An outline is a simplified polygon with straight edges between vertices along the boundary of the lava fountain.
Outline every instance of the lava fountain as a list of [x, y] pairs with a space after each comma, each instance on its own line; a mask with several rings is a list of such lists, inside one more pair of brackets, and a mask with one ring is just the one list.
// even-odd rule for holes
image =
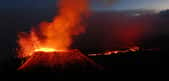
[[[31, 57], [18, 69], [20, 70], [24, 70], [29, 71], [31, 66], [31, 68], [35, 68], [34, 66], [55, 68], [55, 67], [59, 67], [67, 65], [71, 65], [73, 62], [73, 64], [77, 62], [80, 64], [84, 65], [86, 64], [82, 62], [85, 61], [87, 61], [93, 65], [95, 65], [95, 63], [94, 62], [90, 60], [81, 53], [78, 51], [74, 51], [70, 50], [70, 47], [73, 41], [73, 37], [78, 35], [84, 32], [85, 31], [83, 23], [83, 18], [87, 18], [88, 12], [89, 12], [88, 5], [88, 1], [86, 0], [60, 0], [59, 3], [59, 15], [54, 17], [52, 21], [50, 22], [41, 22], [37, 28], [33, 27], [30, 32], [26, 33], [25, 32], [19, 33], [19, 38], [18, 42], [20, 47], [19, 50], [18, 56], [21, 58], [27, 57]], [[83, 60], [86, 59], [88, 60]], [[29, 68], [28, 70], [26, 69]]]
[[19, 38], [18, 42], [20, 46], [20, 51], [19, 56], [22, 57], [31, 56], [35, 50], [45, 50], [43, 51], [52, 50], [58, 51], [63, 50], [68, 50], [73, 41], [72, 40], [73, 37], [78, 35], [84, 32], [85, 31], [82, 20], [87, 16], [88, 12], [88, 1], [86, 0], [60, 0], [59, 3], [59, 15], [54, 17], [52, 22], [41, 22], [39, 26], [40, 27], [33, 27], [29, 33], [24, 33], [26, 32], [19, 33]]

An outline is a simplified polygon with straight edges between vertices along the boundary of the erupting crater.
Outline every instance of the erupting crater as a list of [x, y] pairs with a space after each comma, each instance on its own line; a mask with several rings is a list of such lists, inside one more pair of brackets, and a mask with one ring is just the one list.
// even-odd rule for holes
[[91, 59], [84, 55], [78, 50], [74, 50], [60, 51], [47, 50], [43, 51], [40, 50], [36, 51], [35, 51], [33, 55], [29, 58], [28, 59], [23, 65], [18, 68], [19, 71], [28, 72], [90, 72], [102, 70], [100, 69], [102, 68], [93, 61]]
[[[33, 27], [30, 32], [25, 32], [19, 33], [19, 40], [18, 38], [19, 49], [18, 56], [21, 58], [29, 57], [24, 64], [19, 67], [18, 70], [23, 71], [30, 72], [34, 71], [39, 72], [51, 72], [76, 71], [93, 71], [98, 70], [98, 65], [86, 56], [81, 53], [80, 51], [76, 50], [69, 50], [73, 42], [73, 38], [85, 32], [84, 24], [83, 20], [87, 18], [89, 10], [88, 0], [59, 0], [58, 7], [59, 7], [58, 11], [58, 15], [55, 16], [50, 22], [48, 21], [44, 21], [39, 24], [38, 27]], [[55, 50], [57, 49], [64, 49], [62, 50]]]

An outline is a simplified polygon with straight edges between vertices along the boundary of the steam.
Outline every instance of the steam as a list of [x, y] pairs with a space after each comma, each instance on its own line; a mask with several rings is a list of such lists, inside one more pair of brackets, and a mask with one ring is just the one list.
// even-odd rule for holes
[[[38, 28], [32, 28], [32, 29], [30, 33], [23, 33], [19, 34], [19, 41], [18, 41], [21, 48], [20, 51], [21, 56], [30, 56], [35, 50], [42, 49], [51, 49], [51, 48], [56, 50], [68, 50], [73, 42], [73, 37], [76, 36], [77, 36], [85, 31], [84, 27], [83, 26], [83, 17], [84, 19], [87, 15], [89, 11], [88, 4], [88, 0], [60, 0], [59, 3], [59, 15], [55, 16], [52, 21], [53, 22], [41, 22]], [[47, 51], [49, 50], [44, 50]]]

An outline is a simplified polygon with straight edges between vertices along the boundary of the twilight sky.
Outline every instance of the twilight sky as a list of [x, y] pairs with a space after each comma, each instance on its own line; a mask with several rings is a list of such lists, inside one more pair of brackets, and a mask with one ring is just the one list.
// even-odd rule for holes
[[[94, 9], [101, 10], [111, 10], [115, 9], [118, 10], [135, 9], [155, 9], [159, 10], [164, 9], [169, 9], [169, 0], [117, 0], [112, 4], [110, 4], [114, 1], [110, 0], [91, 0], [92, 4], [92, 8]], [[0, 8], [52, 8], [54, 7], [57, 0], [0, 0]], [[105, 4], [107, 4], [110, 6], [105, 6]]]
[[[102, 9], [112, 10], [113, 9], [119, 10], [134, 9], [154, 9], [158, 10], [169, 9], [169, 0], [117, 0], [115, 3], [110, 6], [106, 8], [101, 7], [103, 8]], [[98, 5], [99, 4], [94, 5], [98, 7], [95, 7], [96, 9], [100, 7], [96, 5]], [[108, 3], [108, 0], [107, 1]]]

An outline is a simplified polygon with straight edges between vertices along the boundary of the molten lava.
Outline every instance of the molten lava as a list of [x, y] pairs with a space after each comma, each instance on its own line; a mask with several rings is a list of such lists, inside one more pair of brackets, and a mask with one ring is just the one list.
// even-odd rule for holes
[[90, 54], [87, 56], [94, 56], [107, 55], [116, 55], [122, 53], [135, 52], [139, 51], [140, 49], [140, 47], [136, 46], [132, 46], [134, 47], [131, 47], [125, 50], [118, 50], [106, 51], [102, 53], [94, 54]]
[[66, 51], [64, 50], [58, 50], [51, 48], [39, 48], [41, 49], [36, 49], [33, 51], [38, 52], [53, 52], [62, 51]]
[[19, 57], [23, 57], [32, 56], [33, 53], [37, 51], [44, 51], [48, 52], [53, 51], [59, 51], [68, 50], [70, 47], [73, 41], [73, 37], [78, 35], [84, 32], [85, 30], [83, 26], [83, 21], [82, 23], [83, 18], [86, 18], [88, 11], [88, 1], [86, 0], [60, 0], [59, 3], [59, 10], [58, 16], [55, 16], [51, 22], [41, 22], [39, 26], [37, 27], [33, 27], [30, 32], [26, 33], [25, 32], [19, 33], [19, 38], [18, 42], [20, 47], [19, 50]]

